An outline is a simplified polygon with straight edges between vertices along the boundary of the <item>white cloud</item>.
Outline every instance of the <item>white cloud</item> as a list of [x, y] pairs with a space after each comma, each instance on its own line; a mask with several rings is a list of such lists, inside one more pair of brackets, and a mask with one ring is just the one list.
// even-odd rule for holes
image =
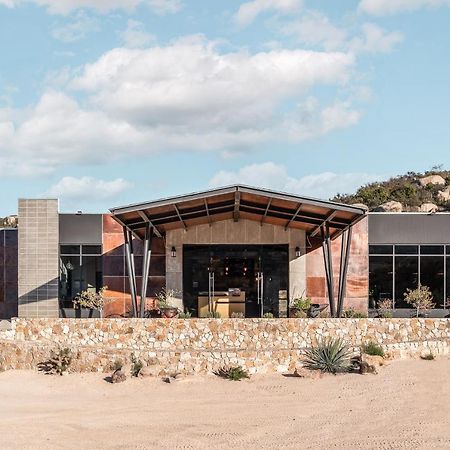
[[377, 25], [370, 23], [362, 24], [362, 31], [363, 33], [362, 37], [356, 37], [351, 40], [349, 44], [349, 49], [356, 52], [372, 52], [387, 53], [392, 51], [396, 45], [402, 42], [404, 38], [403, 34], [399, 32], [387, 32]]
[[209, 183], [210, 187], [216, 187], [238, 183], [246, 184], [252, 186], [261, 187], [325, 199], [331, 198], [338, 193], [349, 193], [353, 192], [360, 186], [369, 182], [379, 180], [379, 176], [366, 173], [340, 173], [326, 172], [309, 175], [297, 178], [289, 174], [287, 168], [283, 165], [270, 162], [266, 162], [245, 166], [236, 171], [221, 171], [212, 177]]
[[327, 51], [348, 51], [357, 53], [370, 52], [375, 52], [386, 53], [392, 51], [396, 45], [403, 41], [403, 35], [399, 32], [389, 32], [378, 26], [372, 23], [366, 23], [355, 29], [338, 27], [331, 23], [328, 17], [316, 11], [307, 11], [300, 19], [284, 23], [279, 26], [280, 30], [284, 35], [293, 36], [301, 43], [310, 46], [323, 48]]
[[362, 114], [348, 101], [337, 100], [323, 105], [309, 95], [310, 90], [319, 85], [327, 85], [338, 90], [347, 83], [352, 74], [354, 57], [344, 53], [331, 53], [281, 49], [253, 54], [246, 51], [220, 52], [215, 44], [198, 37], [176, 41], [168, 46], [143, 49], [118, 48], [108, 52], [96, 61], [77, 71], [78, 77], [64, 71], [61, 77], [51, 77], [79, 91], [77, 100], [60, 86], [58, 90], [48, 88], [37, 103], [21, 110], [0, 109], [0, 173], [7, 175], [51, 172], [58, 167], [74, 164], [100, 164], [129, 157], [147, 157], [163, 151], [218, 151], [224, 154], [253, 149], [260, 145], [277, 142], [298, 142], [356, 124]]
[[415, 11], [424, 8], [435, 8], [443, 6], [450, 6], [450, 0], [361, 0], [358, 7], [360, 11], [373, 15], [379, 16], [390, 15], [398, 13]]
[[281, 13], [290, 13], [299, 10], [301, 5], [301, 0], [252, 0], [244, 3], [240, 6], [238, 12], [234, 15], [235, 20], [239, 25], [244, 26], [251, 24], [256, 18], [260, 14], [267, 11], [273, 11]]
[[155, 40], [155, 36], [147, 32], [146, 31], [143, 23], [135, 20], [129, 19], [127, 23], [127, 28], [119, 34], [125, 46], [129, 48], [139, 48], [147, 46], [151, 42]]
[[93, 17], [88, 16], [83, 10], [76, 13], [76, 14], [74, 19], [67, 23], [60, 24], [53, 28], [51, 33], [54, 38], [66, 43], [70, 43], [75, 42], [84, 38], [91, 32], [98, 31], [100, 30], [99, 21]]
[[345, 29], [337, 27], [331, 23], [328, 17], [316, 11], [311, 11], [306, 13], [298, 20], [282, 24], [281, 29], [283, 34], [295, 36], [301, 43], [314, 46], [318, 45], [328, 50], [335, 50], [342, 47], [347, 38], [348, 33]]
[[92, 9], [102, 13], [106, 13], [115, 10], [123, 10], [129, 12], [134, 11], [138, 5], [146, 5], [154, 11], [159, 14], [176, 13], [181, 9], [182, 5], [181, 0], [0, 0], [0, 5], [12, 8], [27, 3], [33, 3], [39, 6], [45, 7], [51, 14], [67, 14], [80, 9]]
[[110, 181], [107, 181], [86, 176], [78, 178], [70, 176], [66, 176], [61, 179], [46, 192], [47, 196], [60, 198], [69, 201], [80, 201], [84, 200], [95, 201], [109, 200], [115, 198], [131, 187], [130, 183], [122, 178], [118, 178]]

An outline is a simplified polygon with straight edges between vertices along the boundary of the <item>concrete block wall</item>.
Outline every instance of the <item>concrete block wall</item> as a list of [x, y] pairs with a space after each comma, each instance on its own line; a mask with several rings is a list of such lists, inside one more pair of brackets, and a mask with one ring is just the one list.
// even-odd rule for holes
[[18, 269], [18, 316], [27, 318], [40, 317], [55, 318], [59, 317], [58, 285], [59, 275], [59, 234], [58, 199], [19, 199], [18, 212], [20, 222], [18, 240], [18, 250], [19, 254]]

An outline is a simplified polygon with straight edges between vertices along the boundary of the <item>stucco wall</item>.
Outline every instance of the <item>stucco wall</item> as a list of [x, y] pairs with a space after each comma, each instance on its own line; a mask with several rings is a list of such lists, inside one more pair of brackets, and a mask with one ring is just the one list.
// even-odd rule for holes
[[379, 343], [393, 356], [417, 356], [430, 350], [435, 354], [448, 354], [450, 346], [450, 321], [446, 319], [194, 319], [187, 320], [177, 319], [120, 319], [114, 320], [78, 319], [18, 319], [13, 321], [11, 331], [0, 332], [0, 368], [32, 368], [49, 357], [51, 349], [62, 347], [71, 348], [75, 355], [74, 370], [107, 371], [115, 358], [128, 359], [132, 352], [147, 364], [156, 366], [161, 373], [180, 372], [184, 373], [209, 372], [229, 364], [239, 364], [253, 372], [292, 371], [305, 349], [326, 337], [340, 337], [355, 350], [370, 340]]
[[[305, 275], [305, 256], [295, 257], [295, 247], [300, 246], [303, 256], [305, 252], [305, 235], [304, 231], [292, 228], [286, 229], [282, 227], [250, 220], [241, 219], [237, 222], [230, 220], [215, 222], [210, 225], [202, 225], [190, 227], [186, 230], [180, 229], [168, 231], [166, 235], [166, 280], [167, 288], [179, 292], [183, 291], [182, 277], [183, 257], [183, 244], [289, 244], [289, 291], [290, 297], [301, 295], [306, 290]], [[173, 245], [176, 249], [176, 258], [171, 257], [171, 249]], [[178, 306], [182, 308], [182, 298], [178, 298]]]

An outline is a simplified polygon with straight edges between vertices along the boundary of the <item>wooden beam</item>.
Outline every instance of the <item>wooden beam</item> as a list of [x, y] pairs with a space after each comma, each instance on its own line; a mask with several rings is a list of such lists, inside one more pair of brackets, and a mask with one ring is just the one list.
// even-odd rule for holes
[[205, 209], [207, 214], [209, 225], [210, 226], [212, 225], [212, 221], [209, 211], [208, 203], [206, 198], [204, 199]]
[[182, 217], [176, 204], [174, 204], [174, 207], [178, 217], [183, 226], [185, 230], [187, 230], [187, 226]]
[[323, 223], [316, 227], [316, 229], [311, 232], [310, 236], [313, 237], [320, 232], [322, 226], [324, 226], [336, 216], [337, 212], [338, 211], [332, 211], [332, 212], [328, 214], [328, 215], [323, 222]]
[[149, 219], [147, 215], [142, 211], [138, 211], [139, 216], [147, 223], [148, 223], [151, 228], [153, 228], [154, 233], [157, 237], [161, 238], [162, 236], [160, 232]]
[[285, 227], [285, 230], [287, 230], [290, 225], [295, 219], [299, 213], [302, 206], [302, 204], [300, 203], [297, 208], [295, 212], [288, 222]]
[[266, 207], [263, 217], [261, 219], [260, 225], [262, 226], [264, 222], [265, 217], [266, 217], [272, 201], [272, 197], [271, 199], [270, 197]]
[[240, 193], [241, 192], [237, 191], [235, 193], [234, 205], [233, 218], [234, 222], [238, 222], [239, 220], [240, 214], [239, 216], [240, 200]]

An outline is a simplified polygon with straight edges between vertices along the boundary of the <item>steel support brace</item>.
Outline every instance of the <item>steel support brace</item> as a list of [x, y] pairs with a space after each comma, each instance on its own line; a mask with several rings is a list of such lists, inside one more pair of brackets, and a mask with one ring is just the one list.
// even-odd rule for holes
[[352, 231], [352, 227], [349, 227], [347, 231], [342, 234], [341, 241], [341, 251], [340, 266], [339, 289], [338, 300], [337, 317], [342, 317], [344, 303], [346, 292], [346, 286], [348, 267], [349, 258], [351, 245]]
[[151, 248], [153, 232], [153, 227], [148, 223], [145, 230], [144, 245], [143, 263], [142, 274], [141, 293], [140, 304], [140, 312], [139, 316], [144, 319], [145, 311], [145, 306], [147, 294], [148, 280], [150, 270], [151, 258]]
[[333, 270], [331, 248], [331, 242], [329, 230], [329, 227], [325, 226], [321, 226], [322, 241], [322, 245], [327, 286], [328, 296], [330, 308], [330, 313], [332, 317], [336, 317], [336, 307], [334, 297], [334, 283]]
[[125, 248], [126, 262], [129, 281], [131, 298], [132, 304], [132, 309], [133, 317], [137, 317], [137, 298], [136, 277], [134, 260], [134, 256], [132, 239], [132, 234], [130, 230], [124, 226], [123, 229], [124, 234]]

